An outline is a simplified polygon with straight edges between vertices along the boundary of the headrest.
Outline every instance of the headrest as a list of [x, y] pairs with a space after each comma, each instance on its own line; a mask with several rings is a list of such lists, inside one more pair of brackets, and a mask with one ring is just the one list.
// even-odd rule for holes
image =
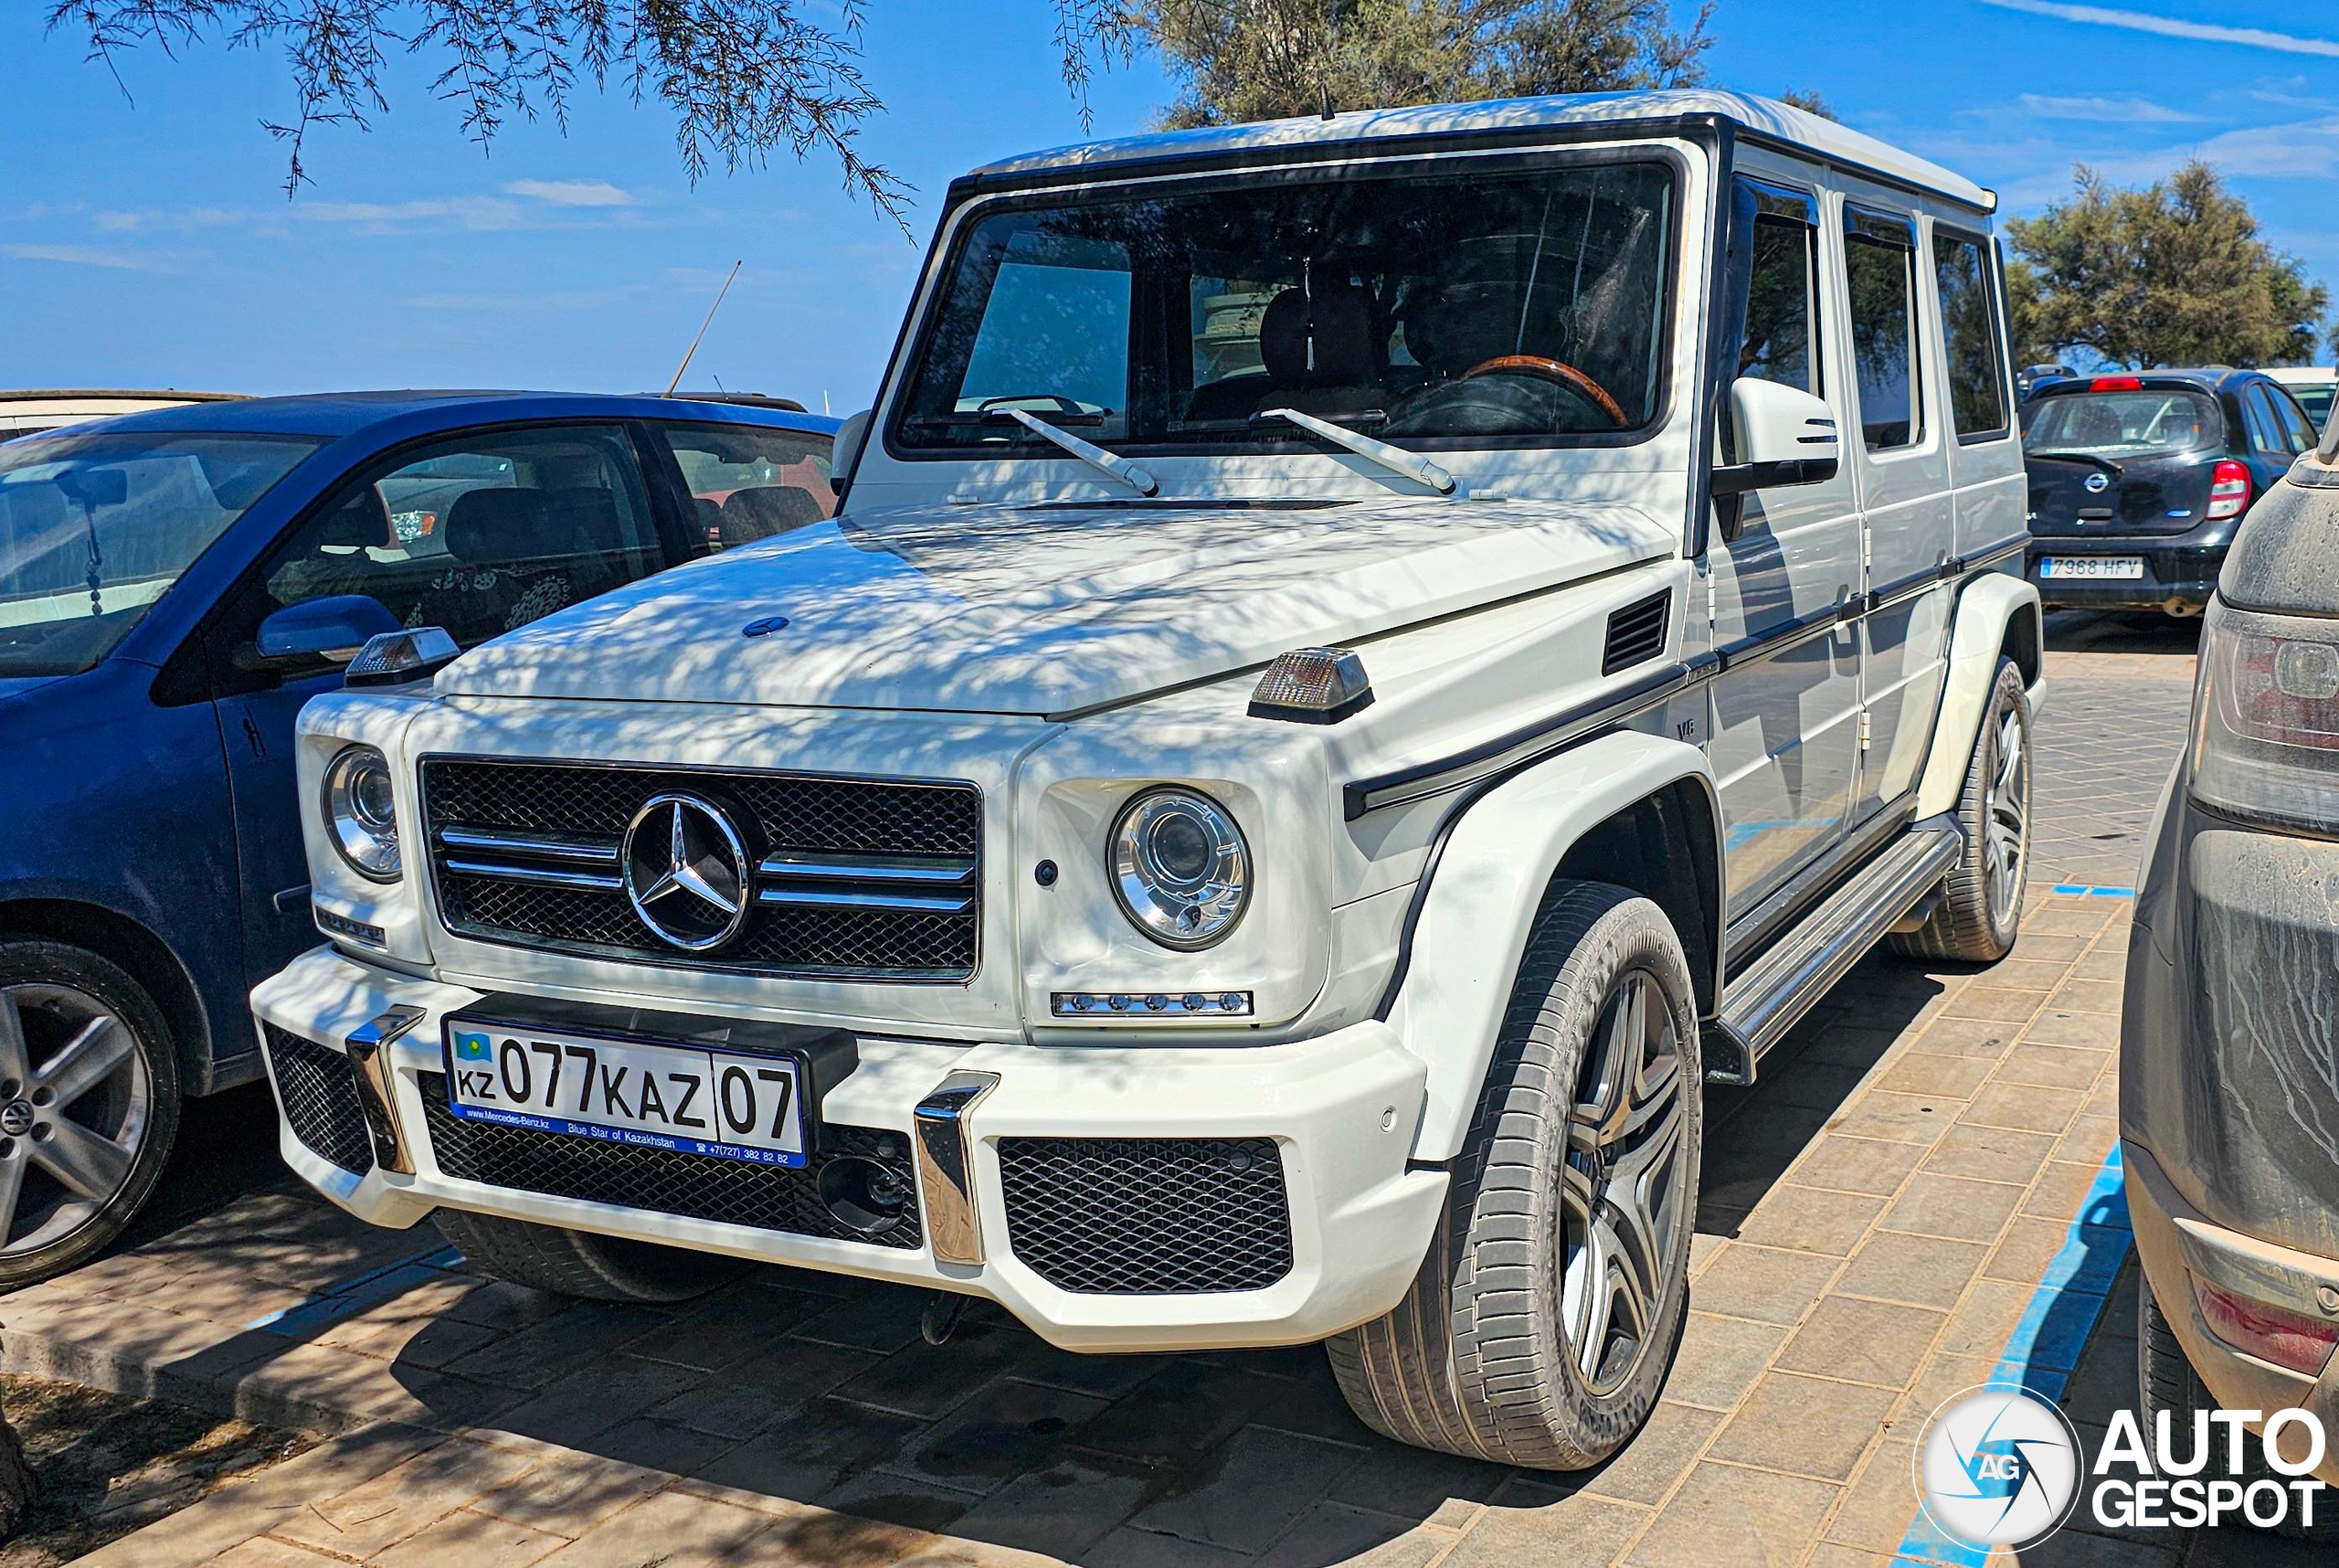
[[2123, 437], [2122, 425], [2117, 409], [2102, 404], [2089, 403], [2080, 405], [2071, 424], [2071, 435], [2067, 438], [2072, 444], [2089, 446], [2109, 446], [2121, 444]]
[[450, 507], [446, 523], [447, 550], [455, 558], [473, 565], [505, 564], [518, 566], [542, 559], [611, 553], [621, 546], [614, 499], [608, 491], [588, 488], [556, 491], [482, 488], [467, 492]]
[[721, 537], [726, 546], [746, 544], [823, 519], [824, 514], [818, 500], [810, 492], [795, 486], [762, 486], [733, 492], [721, 507]]
[[1261, 317], [1259, 344], [1262, 359], [1275, 387], [1287, 388], [1377, 384], [1382, 374], [1381, 347], [1373, 329], [1371, 299], [1367, 291], [1350, 282], [1318, 283], [1311, 295], [1297, 287], [1284, 290], [1273, 299]]
[[363, 484], [355, 491], [323, 520], [317, 541], [319, 546], [331, 547], [390, 546], [396, 539], [386, 506], [378, 490], [372, 484]]

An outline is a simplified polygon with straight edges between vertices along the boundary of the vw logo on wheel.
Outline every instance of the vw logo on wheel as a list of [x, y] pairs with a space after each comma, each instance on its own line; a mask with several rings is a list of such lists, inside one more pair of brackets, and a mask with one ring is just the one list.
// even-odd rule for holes
[[737, 830], [724, 810], [691, 794], [659, 794], [645, 803], [628, 825], [621, 850], [623, 888], [635, 913], [652, 932], [674, 948], [704, 952], [725, 943], [741, 929], [752, 900], [751, 863]]
[[2109, 475], [2100, 471], [2088, 474], [2082, 482], [2084, 487], [2089, 493], [2100, 494], [2108, 490], [2111, 482]]
[[2076, 1431], [2060, 1408], [2018, 1386], [1984, 1386], [1961, 1393], [1936, 1411], [1919, 1437], [1913, 1458], [1921, 1506], [1942, 1532], [1953, 1540], [1977, 1548], [2027, 1546], [2059, 1531], [2076, 1503], [2084, 1464]]

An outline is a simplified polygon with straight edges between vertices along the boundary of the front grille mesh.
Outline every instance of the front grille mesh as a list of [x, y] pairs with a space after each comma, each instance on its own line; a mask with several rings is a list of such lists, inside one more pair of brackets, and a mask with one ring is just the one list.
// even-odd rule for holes
[[[427, 758], [420, 767], [425, 819], [433, 844], [447, 827], [615, 840], [652, 795], [685, 791], [723, 806], [740, 824], [753, 854], [954, 856], [980, 860], [981, 796], [971, 785], [845, 779], [709, 770]], [[685, 966], [782, 973], [871, 975], [901, 980], [964, 980], [977, 966], [980, 900], [959, 914], [844, 906], [757, 906], [737, 938], [717, 951], [695, 955], [667, 944], [637, 917], [623, 894], [548, 885], [449, 871], [446, 853], [434, 848], [433, 862], [441, 916], [451, 930], [492, 941], [582, 949], [592, 954]]]
[[449, 1177], [491, 1185], [784, 1233], [907, 1249], [922, 1245], [915, 1200], [905, 1202], [899, 1224], [878, 1236], [866, 1235], [839, 1224], [819, 1195], [820, 1172], [834, 1158], [850, 1155], [872, 1159], [896, 1175], [906, 1193], [915, 1192], [905, 1135], [836, 1124], [822, 1127], [823, 1146], [800, 1171], [717, 1157], [639, 1147], [460, 1118], [451, 1114], [444, 1074], [418, 1075], [429, 1145], [439, 1170]]
[[1011, 1250], [1022, 1263], [1060, 1289], [1083, 1294], [1138, 1295], [1214, 1293], [1262, 1289], [1288, 1275], [1293, 1263], [1290, 1219], [1279, 1146], [1273, 1139], [1066, 1139], [1011, 1137], [998, 1143]]
[[359, 1102], [354, 1069], [342, 1051], [302, 1038], [274, 1025], [264, 1025], [264, 1038], [287, 1122], [298, 1140], [313, 1153], [345, 1171], [361, 1175], [372, 1169], [371, 1144]]

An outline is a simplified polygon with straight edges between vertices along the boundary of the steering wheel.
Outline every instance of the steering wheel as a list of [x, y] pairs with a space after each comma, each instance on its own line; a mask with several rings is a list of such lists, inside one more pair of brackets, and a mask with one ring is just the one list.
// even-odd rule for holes
[[1618, 402], [1596, 381], [1582, 370], [1550, 356], [1515, 353], [1488, 359], [1468, 369], [1459, 379], [1466, 380], [1494, 374], [1523, 374], [1546, 379], [1575, 391], [1598, 407], [1620, 429], [1629, 428], [1630, 421]]

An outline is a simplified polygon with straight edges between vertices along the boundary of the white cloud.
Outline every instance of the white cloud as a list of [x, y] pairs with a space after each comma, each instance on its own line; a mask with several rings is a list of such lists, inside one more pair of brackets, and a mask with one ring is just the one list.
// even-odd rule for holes
[[518, 180], [509, 183], [504, 188], [507, 194], [563, 207], [610, 207], [634, 205], [632, 194], [605, 180], [572, 181]]
[[2134, 97], [2056, 97], [2025, 92], [2017, 101], [2029, 113], [2043, 118], [2116, 123], [2170, 123], [2197, 122], [2203, 117]]
[[2060, 0], [1981, 0], [1984, 5], [2075, 23], [2125, 29], [2192, 41], [2216, 42], [2299, 54], [2339, 58], [2339, 41], [2280, 33], [2266, 29], [2185, 21], [2130, 9], [2064, 3]]
[[[2230, 177], [2339, 179], [2339, 115], [2317, 121], [2238, 129], [2187, 144], [2081, 161], [2117, 185], [2133, 185], [2164, 177], [2187, 160], [2197, 157]], [[2072, 189], [2069, 165], [2053, 173], [2032, 175], [2006, 186], [2000, 194], [2008, 209], [2019, 210], [2068, 196]]]
[[319, 202], [296, 205], [294, 211], [315, 221], [352, 224], [372, 233], [415, 226], [452, 224], [471, 231], [503, 230], [525, 227], [528, 217], [518, 203], [496, 197], [465, 196], [411, 200], [391, 203], [360, 202]]
[[103, 251], [82, 246], [11, 243], [0, 246], [0, 255], [15, 260], [36, 260], [107, 269], [147, 271], [163, 270], [155, 262], [119, 252]]

